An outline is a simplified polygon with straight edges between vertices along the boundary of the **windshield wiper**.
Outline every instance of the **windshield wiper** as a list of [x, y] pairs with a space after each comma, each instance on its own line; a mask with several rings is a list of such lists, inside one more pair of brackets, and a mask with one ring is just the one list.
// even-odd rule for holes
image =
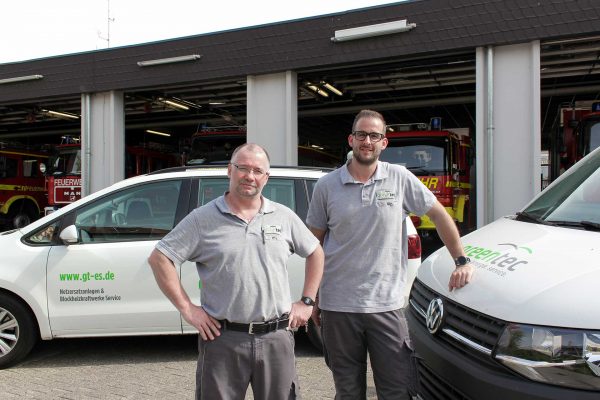
[[425, 174], [430, 172], [424, 167], [420, 166], [410, 166], [406, 168], [413, 173], [417, 173], [415, 172], [418, 171]]
[[585, 229], [590, 230], [596, 231], [600, 231], [600, 223], [585, 220], [581, 220], [580, 223]]
[[544, 225], [548, 225], [552, 226], [556, 224], [555, 223], [544, 220], [534, 215], [527, 212], [518, 212], [516, 213], [517, 217], [517, 220], [522, 221], [526, 221]]
[[553, 224], [559, 226], [573, 227], [578, 228], [582, 228], [586, 230], [595, 231], [600, 231], [600, 223], [584, 220], [578, 222], [576, 221], [552, 221]]

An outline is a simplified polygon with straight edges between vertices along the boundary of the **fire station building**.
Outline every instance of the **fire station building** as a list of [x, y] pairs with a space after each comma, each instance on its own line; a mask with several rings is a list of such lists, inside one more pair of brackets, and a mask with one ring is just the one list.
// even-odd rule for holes
[[[478, 226], [519, 209], [541, 189], [543, 150], [551, 148], [552, 137], [560, 128], [559, 109], [566, 104], [586, 104], [600, 97], [600, 3], [593, 0], [415, 0], [309, 18], [124, 47], [92, 51], [0, 65], [0, 141], [51, 143], [66, 135], [81, 136], [83, 191], [86, 195], [124, 178], [125, 146], [131, 143], [153, 142], [183, 148], [193, 133], [201, 129], [243, 125], [249, 141], [264, 145], [270, 153], [273, 165], [297, 165], [299, 145], [312, 146], [343, 157], [354, 114], [365, 107], [382, 113], [389, 124], [425, 122], [439, 116], [446, 127], [466, 129], [474, 144]], [[171, 135], [153, 137], [151, 131]]]

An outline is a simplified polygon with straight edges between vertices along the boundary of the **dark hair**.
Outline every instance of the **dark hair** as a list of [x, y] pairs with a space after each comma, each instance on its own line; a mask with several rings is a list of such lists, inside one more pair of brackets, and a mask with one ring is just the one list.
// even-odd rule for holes
[[245, 143], [243, 144], [238, 146], [233, 152], [231, 158], [233, 161], [238, 152], [246, 148], [251, 151], [256, 151], [264, 153], [270, 165], [270, 158], [268, 152], [261, 146], [257, 144], [253, 143]]
[[359, 120], [365, 118], [373, 118], [378, 119], [382, 122], [383, 126], [383, 132], [380, 132], [384, 134], [385, 134], [385, 130], [386, 124], [384, 117], [378, 112], [372, 110], [366, 109], [364, 109], [359, 112], [356, 116], [353, 123], [352, 128], [353, 133], [356, 129], [356, 126]]

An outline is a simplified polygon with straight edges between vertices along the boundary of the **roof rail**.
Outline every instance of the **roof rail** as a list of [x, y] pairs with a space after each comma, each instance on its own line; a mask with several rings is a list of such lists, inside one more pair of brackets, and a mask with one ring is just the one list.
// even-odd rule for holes
[[[175, 167], [167, 168], [151, 172], [146, 175], [154, 175], [166, 173], [177, 172], [184, 172], [190, 170], [215, 169], [227, 168], [227, 164], [212, 164], [208, 165], [204, 164], [205, 165], [192, 165]], [[321, 171], [329, 172], [334, 170], [334, 168], [326, 167], [304, 166], [292, 166], [272, 165], [269, 169], [278, 168], [282, 168]]]

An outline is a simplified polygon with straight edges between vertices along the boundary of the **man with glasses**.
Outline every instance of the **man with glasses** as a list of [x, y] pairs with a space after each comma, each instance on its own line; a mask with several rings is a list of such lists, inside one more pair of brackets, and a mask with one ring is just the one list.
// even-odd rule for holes
[[355, 118], [348, 142], [352, 150], [352, 157], [345, 165], [321, 178], [315, 186], [306, 223], [323, 245], [325, 256], [325, 268], [317, 302], [312, 318], [321, 327], [326, 361], [333, 374], [337, 400], [366, 399], [367, 352], [370, 358], [378, 400], [410, 399], [409, 389], [414, 372], [410, 359], [410, 342], [404, 311], [403, 287], [407, 279], [407, 239], [404, 221], [407, 211], [419, 215], [427, 214], [435, 224], [441, 238], [456, 261], [457, 268], [449, 274], [449, 287], [458, 289], [467, 284], [471, 278], [473, 270], [465, 256], [455, 224], [444, 208], [420, 180], [402, 166], [379, 161], [379, 156], [388, 144], [385, 134], [386, 125], [383, 116], [375, 111], [362, 110]]
[[[310, 317], [323, 270], [323, 252], [318, 241], [293, 211], [262, 196], [261, 192], [269, 177], [269, 159], [265, 150], [256, 144], [244, 144], [234, 151], [228, 169], [230, 191], [192, 212], [158, 243], [149, 260], [159, 287], [182, 314], [183, 318], [199, 330], [199, 355], [196, 377], [196, 399], [243, 399], [250, 383], [255, 399], [295, 399], [299, 391], [295, 366], [293, 333], [288, 329], [304, 326]], [[201, 306], [194, 306], [179, 281], [174, 264], [180, 264], [187, 260], [195, 262], [202, 283]], [[306, 258], [306, 271], [302, 300], [291, 303], [286, 263], [292, 252]]]

